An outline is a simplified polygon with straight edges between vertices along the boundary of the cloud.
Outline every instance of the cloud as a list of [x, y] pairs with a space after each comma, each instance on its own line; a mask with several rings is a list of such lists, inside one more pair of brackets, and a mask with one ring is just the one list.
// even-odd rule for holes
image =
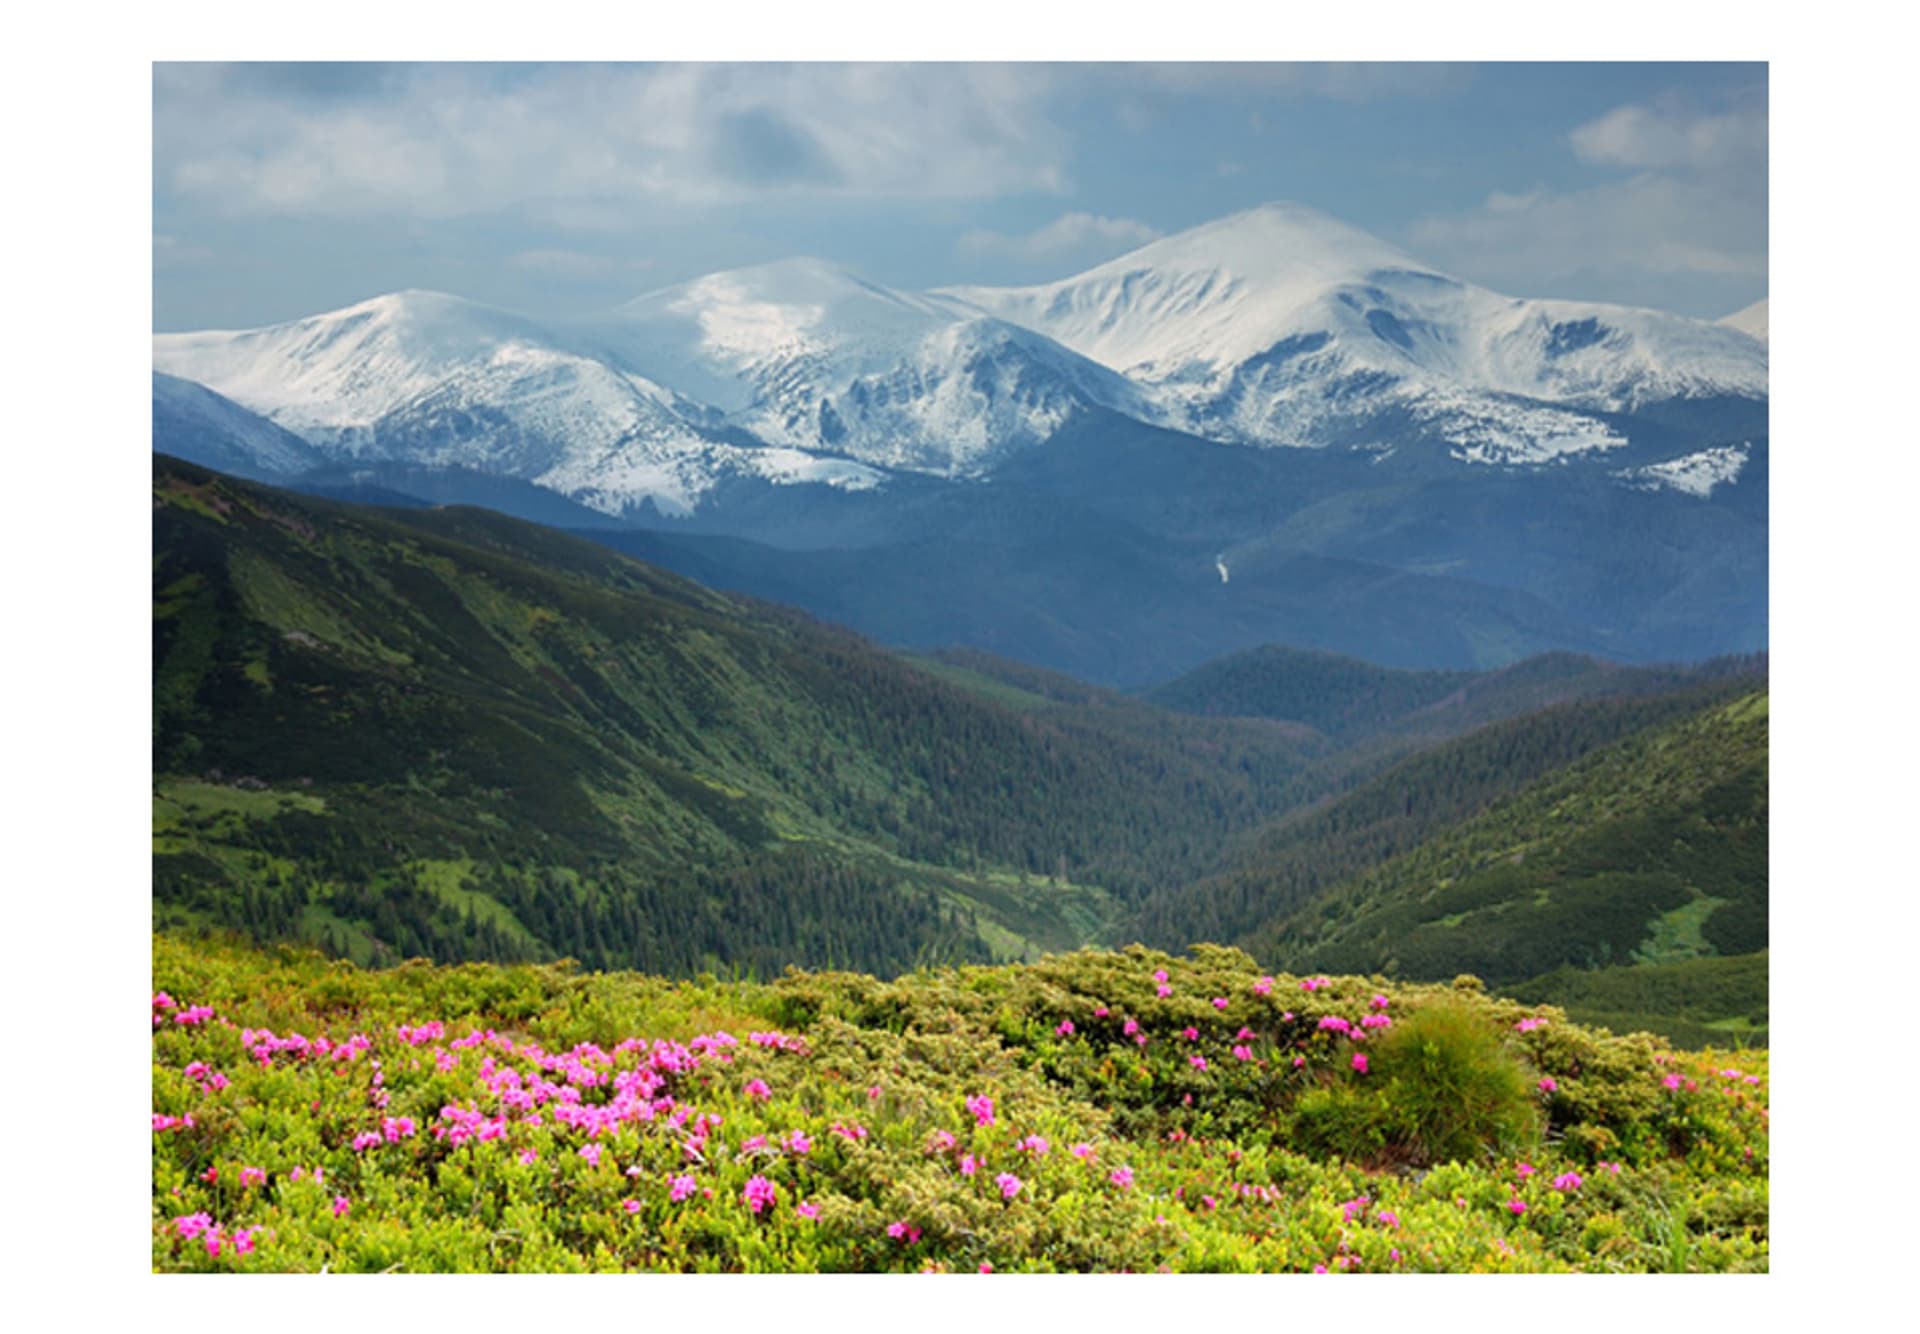
[[1764, 105], [1706, 112], [1677, 106], [1620, 106], [1571, 130], [1567, 140], [1573, 158], [1593, 169], [1621, 168], [1630, 174], [1575, 188], [1494, 191], [1475, 210], [1420, 219], [1408, 232], [1409, 245], [1418, 253], [1462, 275], [1520, 295], [1571, 295], [1570, 288], [1597, 281], [1653, 305], [1704, 305], [1768, 275], [1767, 122]]
[[1013, 236], [989, 230], [970, 231], [959, 238], [958, 249], [964, 254], [978, 256], [1002, 256], [1028, 262], [1074, 257], [1104, 259], [1146, 243], [1162, 235], [1157, 229], [1133, 219], [1100, 216], [1084, 212], [1069, 212], [1025, 235]]
[[1048, 67], [975, 65], [283, 66], [155, 66], [155, 181], [179, 196], [230, 215], [440, 218], [534, 208], [553, 220], [608, 221], [634, 206], [685, 208], [815, 195], [863, 198], [962, 199], [1064, 189], [1067, 136], [1048, 118], [1044, 104], [1056, 82]]
[[1576, 155], [1584, 162], [1641, 169], [1715, 171], [1765, 162], [1769, 127], [1764, 109], [1714, 114], [1697, 114], [1628, 104], [1576, 128], [1569, 136]]

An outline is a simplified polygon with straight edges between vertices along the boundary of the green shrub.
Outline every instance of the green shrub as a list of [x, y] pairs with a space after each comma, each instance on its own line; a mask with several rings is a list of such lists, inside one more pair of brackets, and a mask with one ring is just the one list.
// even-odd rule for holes
[[1373, 1044], [1370, 1080], [1377, 1080], [1384, 1109], [1386, 1140], [1411, 1163], [1466, 1162], [1517, 1152], [1539, 1140], [1541, 1121], [1533, 1075], [1489, 1021], [1484, 1008], [1448, 1001], [1427, 1006], [1404, 1017]]

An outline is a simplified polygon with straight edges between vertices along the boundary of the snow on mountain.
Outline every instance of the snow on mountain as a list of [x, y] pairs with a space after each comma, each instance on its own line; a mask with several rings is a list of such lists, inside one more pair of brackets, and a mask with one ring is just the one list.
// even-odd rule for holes
[[1653, 311], [1587, 303], [1514, 299], [1439, 273], [1379, 239], [1302, 205], [1269, 204], [1156, 241], [1073, 278], [1028, 288], [954, 287], [936, 293], [1046, 335], [1141, 384], [1178, 427], [1214, 439], [1257, 445], [1391, 445], [1412, 426], [1449, 443], [1455, 456], [1479, 462], [1536, 462], [1625, 443], [1592, 412], [1625, 413], [1661, 400], [1720, 395], [1764, 398], [1768, 389], [1765, 351], [1727, 328]]
[[378, 459], [471, 468], [535, 482], [613, 515], [649, 499], [665, 511], [685, 511], [722, 476], [737, 475], [860, 486], [876, 485], [880, 474], [854, 465], [809, 470], [737, 442], [719, 440], [700, 422], [714, 413], [650, 381], [575, 349], [563, 338], [527, 319], [440, 293], [408, 291], [376, 298], [342, 310], [259, 330], [155, 335], [154, 362], [159, 369], [200, 382], [308, 440], [327, 460]]
[[153, 376], [153, 449], [209, 467], [262, 481], [307, 470], [321, 461], [319, 454], [301, 438], [199, 384], [154, 371]]
[[810, 450], [831, 450], [879, 465], [947, 475], [976, 474], [1004, 452], [1042, 442], [1078, 411], [1095, 404], [1151, 419], [1155, 410], [1127, 380], [1037, 334], [945, 298], [890, 290], [821, 260], [797, 259], [709, 276], [650, 294], [568, 328], [578, 343], [604, 353], [608, 360], [716, 407], [727, 424], [774, 444]]
[[1613, 475], [1628, 485], [1643, 490], [1671, 489], [1703, 499], [1708, 498], [1717, 486], [1735, 483], [1749, 459], [1749, 445], [1742, 444], [1715, 446], [1664, 462], [1616, 471]]
[[1720, 325], [1740, 331], [1758, 340], [1764, 344], [1768, 342], [1769, 319], [1768, 298], [1764, 298], [1718, 321]]

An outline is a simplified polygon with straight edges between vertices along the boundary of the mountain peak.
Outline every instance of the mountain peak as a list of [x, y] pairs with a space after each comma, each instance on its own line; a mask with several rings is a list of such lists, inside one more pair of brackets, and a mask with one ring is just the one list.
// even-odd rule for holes
[[1716, 323], [1749, 335], [1763, 343], [1768, 342], [1769, 330], [1769, 299], [1764, 297], [1744, 308], [1722, 318]]
[[1305, 279], [1321, 282], [1358, 278], [1381, 269], [1427, 269], [1419, 261], [1379, 238], [1311, 206], [1287, 201], [1270, 201], [1154, 241], [1080, 276], [1145, 269], [1186, 271], [1213, 270], [1263, 282]]

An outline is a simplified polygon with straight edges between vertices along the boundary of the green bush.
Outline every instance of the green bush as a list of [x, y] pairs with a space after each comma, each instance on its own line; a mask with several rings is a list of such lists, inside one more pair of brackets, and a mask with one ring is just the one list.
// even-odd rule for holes
[[1448, 1001], [1426, 1006], [1400, 1020], [1372, 1045], [1372, 1080], [1379, 1080], [1388, 1144], [1413, 1163], [1466, 1162], [1517, 1152], [1536, 1143], [1542, 1128], [1534, 1075], [1489, 1022], [1484, 1008]]

